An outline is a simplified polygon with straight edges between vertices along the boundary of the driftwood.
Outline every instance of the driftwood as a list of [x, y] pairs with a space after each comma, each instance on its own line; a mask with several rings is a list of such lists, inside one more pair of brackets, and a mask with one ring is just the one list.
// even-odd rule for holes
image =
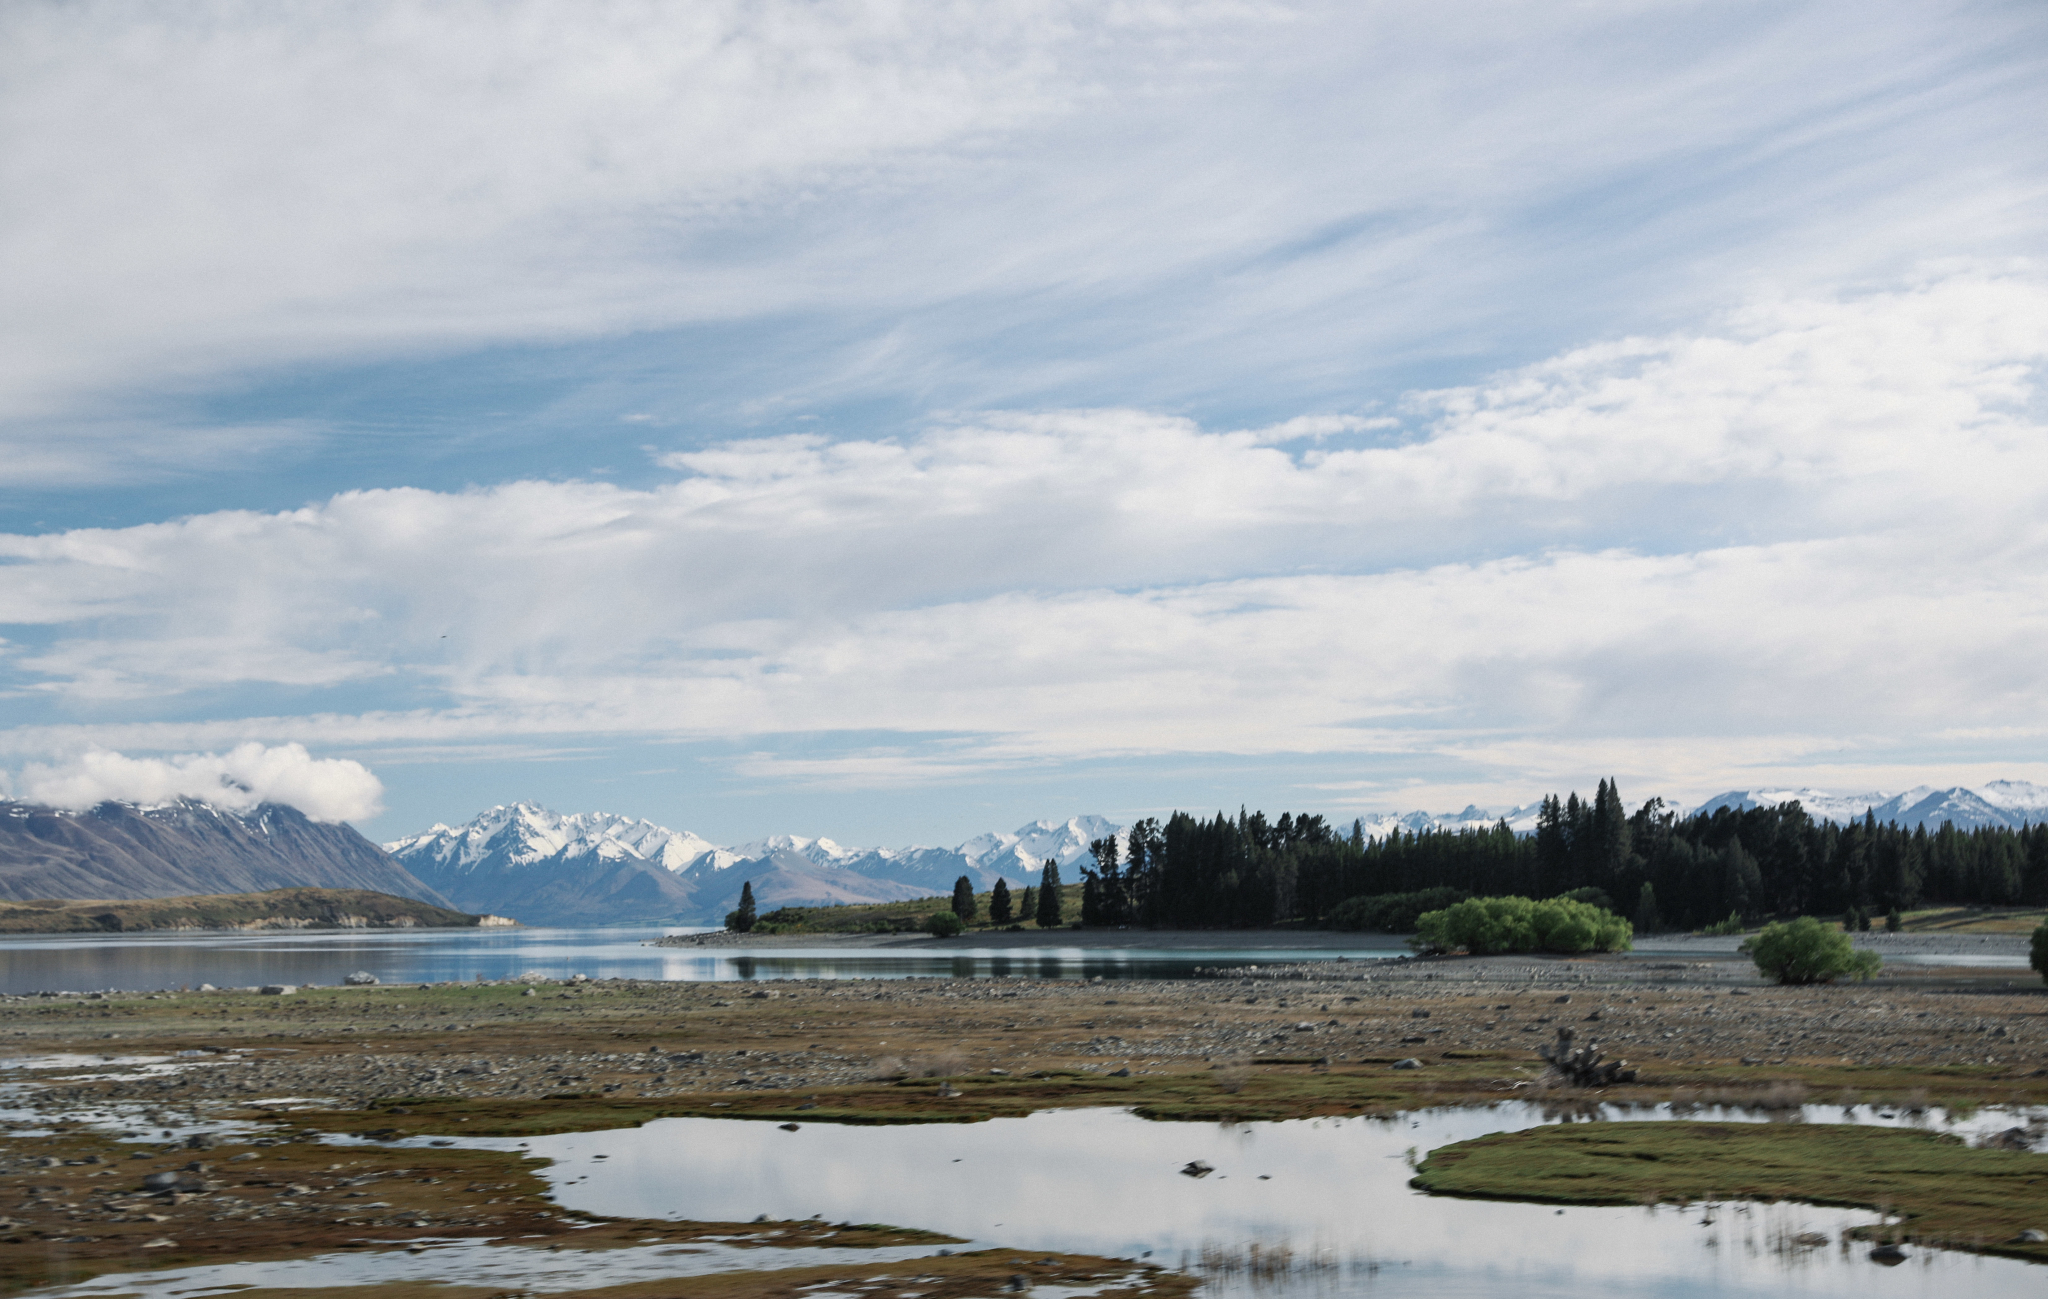
[[1575, 1031], [1568, 1027], [1560, 1027], [1555, 1044], [1539, 1048], [1539, 1054], [1551, 1065], [1552, 1069], [1570, 1083], [1582, 1086], [1600, 1086], [1635, 1082], [1638, 1071], [1628, 1067], [1626, 1060], [1602, 1062], [1602, 1053], [1597, 1041], [1590, 1041], [1583, 1047], [1573, 1048]]

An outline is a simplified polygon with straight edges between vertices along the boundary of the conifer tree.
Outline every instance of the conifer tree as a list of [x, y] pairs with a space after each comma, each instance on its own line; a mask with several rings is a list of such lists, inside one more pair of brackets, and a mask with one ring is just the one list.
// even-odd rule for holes
[[1020, 903], [1017, 910], [1016, 916], [1017, 922], [1035, 921], [1037, 906], [1037, 890], [1032, 886], [1026, 885], [1022, 891]]
[[1006, 880], [999, 877], [992, 888], [989, 913], [991, 923], [995, 925], [1009, 925], [1012, 920], [1012, 899]]
[[953, 891], [951, 909], [964, 925], [973, 925], [977, 916], [977, 905], [971, 881], [966, 875], [962, 875], [956, 881]]
[[1037, 899], [1035, 919], [1041, 928], [1058, 928], [1062, 922], [1060, 889], [1061, 883], [1058, 865], [1055, 860], [1047, 859], [1043, 865]]
[[737, 908], [726, 916], [726, 926], [731, 932], [742, 933], [750, 932], [756, 924], [756, 904], [751, 887], [751, 881], [745, 881], [743, 885]]

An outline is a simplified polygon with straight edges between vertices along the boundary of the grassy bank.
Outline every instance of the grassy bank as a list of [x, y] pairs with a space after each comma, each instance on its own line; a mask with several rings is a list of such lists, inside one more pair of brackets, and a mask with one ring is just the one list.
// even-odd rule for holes
[[1576, 1124], [1497, 1134], [1439, 1148], [1420, 1165], [1413, 1185], [1438, 1194], [1563, 1204], [1616, 1205], [1736, 1200], [1786, 1200], [1865, 1209], [1902, 1218], [1898, 1226], [1866, 1228], [1865, 1238], [1903, 1239], [2048, 1261], [2048, 1245], [2021, 1243], [2016, 1238], [2026, 1229], [2048, 1229], [2048, 1158], [2012, 1150], [1971, 1148], [1952, 1137], [1921, 1131], [1848, 1125], [1660, 1122]]
[[475, 928], [480, 917], [414, 900], [368, 890], [291, 888], [252, 893], [117, 900], [44, 900], [0, 904], [0, 933], [73, 933], [200, 929], [398, 928]]
[[[930, 915], [951, 910], [950, 894], [882, 903], [819, 907], [783, 907], [760, 914], [754, 932], [769, 934], [842, 934], [919, 932]], [[1040, 927], [1033, 921], [1012, 922], [1012, 926], [995, 926], [988, 921], [991, 893], [976, 894], [976, 921], [969, 931], [1016, 927], [1032, 931]], [[1079, 919], [1082, 887], [1079, 883], [1061, 886], [1062, 914], [1069, 923]], [[1022, 886], [1013, 891], [1013, 906], [1021, 904]]]

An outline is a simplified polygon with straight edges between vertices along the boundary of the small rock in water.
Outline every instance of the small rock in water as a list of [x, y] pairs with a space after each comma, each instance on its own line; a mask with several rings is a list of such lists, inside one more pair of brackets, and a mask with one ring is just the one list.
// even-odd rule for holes
[[793, 1132], [800, 1130], [800, 1125], [794, 1122], [786, 1122], [778, 1126], [782, 1131]]
[[1896, 1265], [1905, 1261], [1908, 1256], [1900, 1245], [1893, 1243], [1884, 1243], [1871, 1250], [1869, 1257], [1871, 1261], [1886, 1265]]
[[1189, 1162], [1180, 1171], [1183, 1175], [1193, 1178], [1199, 1179], [1207, 1176], [1214, 1171], [1214, 1167], [1203, 1161], [1198, 1159]]
[[1793, 1243], [1804, 1248], [1812, 1248], [1824, 1246], [1829, 1243], [1829, 1237], [1823, 1233], [1811, 1231], [1806, 1231], [1793, 1237]]

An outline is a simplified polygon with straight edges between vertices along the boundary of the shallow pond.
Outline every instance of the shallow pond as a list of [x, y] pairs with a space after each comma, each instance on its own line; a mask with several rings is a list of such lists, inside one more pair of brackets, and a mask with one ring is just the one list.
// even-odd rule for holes
[[[1408, 1188], [1409, 1159], [1441, 1144], [1555, 1120], [1533, 1104], [1418, 1112], [1395, 1120], [1332, 1119], [1234, 1125], [1150, 1122], [1118, 1110], [1067, 1110], [975, 1124], [868, 1127], [805, 1124], [792, 1133], [771, 1124], [708, 1119], [661, 1120], [640, 1129], [489, 1143], [551, 1157], [557, 1197], [565, 1206], [604, 1214], [695, 1219], [798, 1218], [895, 1222], [1023, 1249], [1099, 1253], [1202, 1268], [1212, 1274], [1211, 1292], [1324, 1293], [1588, 1295], [1907, 1294], [2039, 1295], [2048, 1272], [2022, 1263], [1915, 1249], [1913, 1261], [1891, 1269], [1867, 1260], [1868, 1247], [1798, 1248], [1790, 1238], [1816, 1230], [1839, 1242], [1842, 1228], [1872, 1221], [1871, 1213], [1791, 1205], [1673, 1208], [1557, 1208], [1425, 1196]], [[2015, 1122], [2003, 1112], [1977, 1115], [1966, 1128], [1989, 1131]], [[1607, 1112], [1613, 1118], [1669, 1118], [1669, 1107]], [[1197, 1179], [1179, 1171], [1197, 1159], [1215, 1170]], [[1815, 1120], [1843, 1118], [1833, 1107], [1810, 1107]]]
[[[1913, 1248], [1903, 1266], [1870, 1262], [1868, 1246], [1842, 1244], [1843, 1230], [1873, 1220], [1868, 1212], [1787, 1205], [1567, 1208], [1429, 1197], [1408, 1188], [1410, 1160], [1443, 1143], [1560, 1120], [1533, 1103], [1419, 1112], [1390, 1120], [1332, 1119], [1234, 1125], [1148, 1122], [1122, 1110], [1067, 1110], [981, 1123], [866, 1127], [702, 1119], [659, 1120], [637, 1129], [514, 1140], [462, 1139], [461, 1146], [524, 1150], [553, 1160], [547, 1174], [562, 1205], [604, 1215], [705, 1220], [821, 1218], [920, 1226], [1033, 1257], [1054, 1250], [1106, 1254], [1196, 1271], [1216, 1299], [1346, 1295], [1632, 1297], [1809, 1296], [2038, 1296], [2048, 1270], [2015, 1261]], [[107, 1278], [46, 1293], [53, 1299], [127, 1293], [153, 1299], [247, 1286], [322, 1287], [409, 1279], [483, 1283], [542, 1291], [720, 1270], [835, 1262], [843, 1252], [628, 1249], [572, 1258], [508, 1246], [449, 1244], [410, 1254], [334, 1255], [289, 1263], [237, 1264]], [[2002, 1129], [2030, 1116], [1989, 1109], [1964, 1120], [1809, 1105], [1805, 1120], [1928, 1124], [1971, 1136]], [[1600, 1110], [1605, 1119], [1670, 1119], [1669, 1106]], [[1763, 1115], [1713, 1110], [1692, 1117], [1762, 1121]], [[1824, 1232], [1828, 1246], [1800, 1247], [1795, 1236]], [[1179, 1171], [1197, 1159], [1214, 1169], [1199, 1179]]]
[[1117, 948], [949, 949], [928, 954], [911, 949], [665, 948], [648, 945], [654, 938], [690, 930], [673, 928], [488, 930], [17, 935], [0, 938], [0, 993], [162, 989], [214, 984], [225, 988], [266, 984], [333, 985], [361, 969], [388, 983], [500, 980], [531, 972], [548, 976], [693, 981], [801, 978], [1021, 977], [1062, 979], [1187, 977], [1197, 968], [1345, 958], [1357, 960], [1406, 955], [1391, 939], [1384, 950], [1345, 946], [1322, 949], [1258, 948]]

